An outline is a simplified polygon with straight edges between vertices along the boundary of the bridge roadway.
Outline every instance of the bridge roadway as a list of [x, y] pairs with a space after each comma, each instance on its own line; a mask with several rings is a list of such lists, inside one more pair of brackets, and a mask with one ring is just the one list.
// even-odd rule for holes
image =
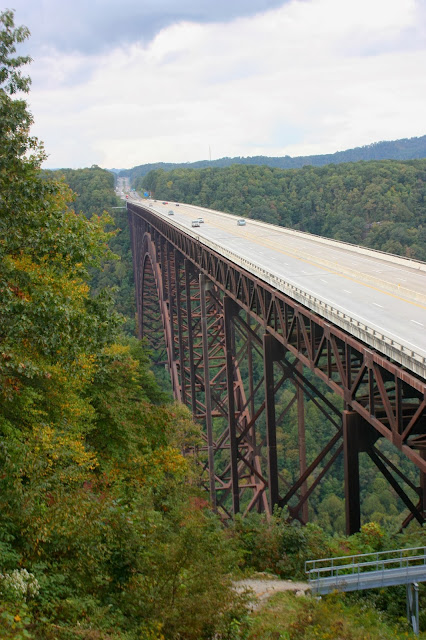
[[[426, 263], [402, 258], [248, 219], [245, 226], [238, 226], [236, 216], [191, 205], [139, 199], [131, 197], [128, 201], [140, 205], [161, 217], [167, 217], [169, 223], [182, 229], [225, 256], [240, 260], [242, 266], [323, 316], [426, 379]], [[192, 228], [192, 220], [202, 216], [204, 223], [198, 228]], [[167, 215], [172, 209], [174, 216]]]

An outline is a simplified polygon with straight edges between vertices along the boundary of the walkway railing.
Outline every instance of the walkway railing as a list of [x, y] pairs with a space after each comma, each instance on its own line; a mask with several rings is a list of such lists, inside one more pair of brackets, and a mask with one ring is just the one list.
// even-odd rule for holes
[[307, 561], [305, 567], [311, 589], [313, 594], [321, 595], [329, 593], [335, 590], [344, 591], [351, 591], [385, 587], [406, 584], [407, 588], [407, 617], [412, 624], [414, 631], [418, 634], [418, 605], [417, 582], [426, 582], [426, 547], [418, 547], [414, 548], [403, 549]]

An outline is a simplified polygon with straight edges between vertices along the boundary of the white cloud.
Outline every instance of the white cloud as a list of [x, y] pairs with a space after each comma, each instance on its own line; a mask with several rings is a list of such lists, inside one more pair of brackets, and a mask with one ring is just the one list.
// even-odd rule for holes
[[425, 28], [425, 15], [418, 0], [293, 0], [277, 10], [223, 24], [178, 23], [161, 31], [148, 46], [133, 44], [98, 57], [64, 56], [36, 61], [30, 103], [36, 122], [34, 133], [44, 140], [50, 158], [47, 166], [83, 166], [95, 163], [108, 167], [128, 167], [147, 162], [164, 161], [184, 162], [207, 158], [210, 144], [213, 157], [241, 155], [300, 155], [332, 152], [381, 140], [423, 135], [426, 91], [423, 73], [426, 63], [426, 46], [421, 36]]

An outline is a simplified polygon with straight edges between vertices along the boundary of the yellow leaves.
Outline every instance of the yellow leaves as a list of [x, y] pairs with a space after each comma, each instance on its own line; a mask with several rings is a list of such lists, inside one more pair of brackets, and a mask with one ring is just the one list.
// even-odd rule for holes
[[[87, 472], [95, 469], [98, 463], [94, 453], [86, 450], [82, 436], [65, 430], [60, 431], [56, 425], [50, 424], [42, 424], [32, 430], [33, 445], [29, 454], [29, 463], [33, 465], [33, 472], [43, 477], [50, 476], [57, 468], [61, 482], [68, 482], [72, 479], [81, 483]], [[72, 478], [69, 475], [71, 469]], [[41, 459], [42, 465], [38, 464]]]
[[184, 475], [188, 470], [188, 462], [178, 450], [171, 447], [162, 447], [153, 452], [153, 464], [157, 465], [165, 473], [170, 473], [174, 475]]
[[[8, 256], [9, 265], [19, 273], [24, 274], [30, 278], [30, 287], [33, 288], [43, 287], [61, 297], [65, 298], [69, 301], [73, 300], [75, 304], [79, 304], [88, 298], [90, 290], [88, 284], [79, 278], [70, 278], [70, 273], [60, 274], [51, 266], [49, 257], [46, 256], [37, 262], [32, 261], [31, 255], [21, 254], [17, 256]], [[15, 294], [25, 301], [30, 301], [32, 297], [29, 291], [24, 291], [20, 290]], [[10, 284], [10, 289], [14, 291], [19, 289], [16, 285]]]

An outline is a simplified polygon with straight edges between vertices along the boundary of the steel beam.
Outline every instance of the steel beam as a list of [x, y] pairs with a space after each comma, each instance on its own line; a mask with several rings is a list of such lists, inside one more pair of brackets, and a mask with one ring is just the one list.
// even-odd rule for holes
[[206, 276], [200, 274], [199, 278], [200, 288], [201, 316], [202, 340], [203, 361], [204, 369], [204, 384], [205, 402], [206, 410], [205, 414], [208, 446], [208, 463], [210, 494], [210, 498], [214, 511], [216, 508], [216, 496], [215, 473], [213, 438], [212, 411], [210, 383], [209, 354], [209, 348], [207, 326], [206, 292], [211, 283], [207, 280]]
[[265, 404], [266, 402], [266, 429], [267, 453], [269, 500], [270, 509], [272, 513], [274, 508], [279, 502], [278, 468], [277, 455], [276, 426], [275, 395], [275, 390], [274, 371], [273, 366], [276, 361], [282, 359], [284, 355], [284, 347], [269, 334], [264, 334], [263, 338], [264, 356]]
[[238, 458], [237, 423], [235, 401], [235, 361], [236, 357], [235, 346], [235, 336], [233, 322], [234, 316], [238, 314], [238, 308], [234, 301], [225, 296], [223, 301], [226, 359], [228, 414], [228, 421], [230, 448], [230, 455], [232, 495], [232, 507], [234, 515], [240, 511], [240, 491], [239, 487]]
[[360, 530], [361, 523], [360, 500], [359, 454], [360, 450], [360, 431], [362, 428], [362, 420], [359, 415], [354, 412], [343, 411], [343, 437], [345, 488], [346, 535], [351, 535]]
[[[324, 395], [319, 403], [313, 384], [302, 375], [304, 366], [343, 400], [345, 410], [343, 420], [346, 499], [353, 503], [347, 513], [347, 526], [351, 532], [359, 528], [359, 484], [358, 457], [361, 450], [366, 451], [391, 484], [397, 482], [390, 461], [383, 461], [379, 449], [374, 453], [372, 443], [379, 437], [384, 437], [419, 469], [418, 506], [407, 497], [411, 517], [425, 521], [426, 433], [426, 381], [417, 377], [307, 308], [196, 240], [192, 236], [146, 209], [128, 204], [140, 331], [145, 308], [149, 313], [147, 318], [155, 327], [154, 297], [160, 301], [159, 316], [165, 333], [170, 371], [176, 396], [184, 395], [196, 418], [210, 421], [210, 460], [218, 450], [222, 461], [228, 453], [230, 462], [214, 473], [216, 501], [220, 492], [220, 507], [227, 513], [229, 501], [237, 509], [237, 477], [240, 506], [244, 500], [244, 511], [252, 508], [270, 510], [265, 490], [268, 481], [270, 503], [286, 504], [290, 495], [300, 494], [296, 517], [306, 522], [307, 498], [338, 454], [326, 447], [307, 468], [304, 447], [304, 426], [303, 395], [320, 407], [325, 417], [340, 430], [340, 424]], [[253, 381], [252, 347], [256, 342], [256, 333], [250, 330], [254, 325], [281, 345], [298, 402], [298, 431], [300, 476], [280, 499], [278, 489], [275, 431], [277, 419], [273, 395], [274, 361], [270, 346], [266, 345], [264, 398], [259, 398], [259, 385]], [[242, 354], [249, 371], [249, 380], [245, 391], [232, 338], [236, 331], [246, 332], [248, 346]], [[265, 445], [260, 439], [255, 426], [265, 410], [267, 418], [266, 444], [269, 471], [266, 479], [262, 471], [261, 453]], [[240, 311], [227, 323], [224, 298], [232, 300]], [[211, 284], [211, 291], [205, 292], [202, 305], [198, 278], [201, 273]], [[215, 437], [213, 423], [216, 415], [226, 421], [226, 429]], [[206, 366], [208, 371], [210, 393], [205, 390]], [[229, 434], [234, 429], [238, 456]], [[252, 492], [251, 499], [242, 498], [248, 491]], [[327, 452], [332, 457], [325, 463]], [[179, 269], [185, 264], [184, 275]], [[210, 492], [214, 480], [210, 477]], [[147, 291], [148, 299], [141, 301]], [[203, 322], [201, 308], [204, 304]], [[307, 482], [313, 472], [315, 477]]]

